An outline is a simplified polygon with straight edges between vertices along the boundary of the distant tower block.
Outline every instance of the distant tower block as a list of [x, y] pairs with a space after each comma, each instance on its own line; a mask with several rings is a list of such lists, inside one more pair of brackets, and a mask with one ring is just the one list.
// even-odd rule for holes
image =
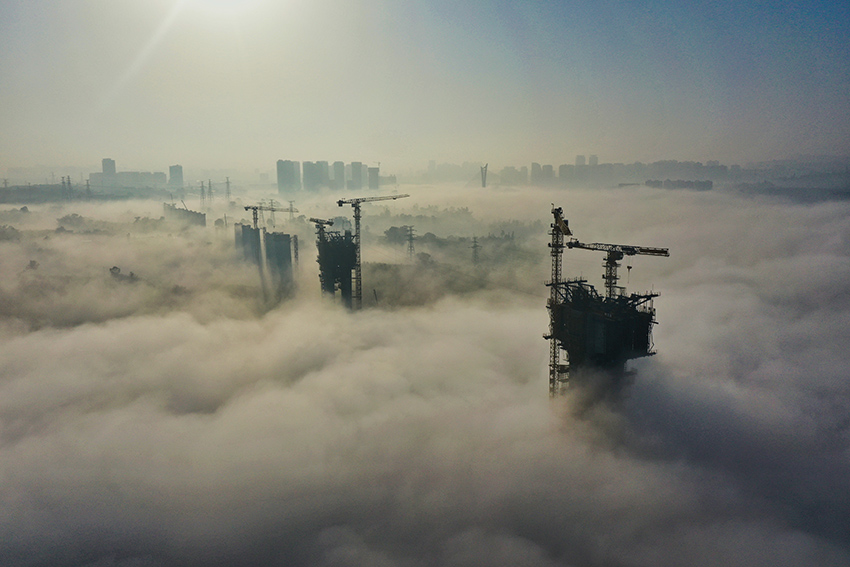
[[314, 191], [318, 189], [321, 185], [320, 168], [317, 163], [309, 161], [304, 161], [302, 164], [303, 186], [305, 190]]
[[300, 189], [301, 185], [301, 168], [299, 162], [288, 160], [277, 160], [277, 180], [279, 193], [283, 193]]
[[184, 183], [183, 170], [182, 165], [173, 165], [169, 167], [169, 177], [168, 186], [176, 188], [182, 188]]
[[542, 166], [538, 163], [531, 163], [531, 185], [540, 185], [542, 181]]
[[598, 156], [596, 155], [590, 155], [588, 160], [588, 164], [591, 166], [597, 166], [598, 164]]
[[577, 155], [575, 159], [575, 165], [581, 167], [581, 166], [585, 166], [586, 164], [585, 156], [583, 155]]
[[333, 188], [338, 189], [345, 189], [345, 165], [343, 161], [337, 161], [332, 164], [333, 176]]
[[367, 171], [368, 171], [368, 181], [369, 189], [376, 190], [379, 188], [380, 182], [379, 167], [369, 167]]
[[104, 176], [116, 176], [116, 164], [115, 160], [108, 158], [102, 158], [102, 171]]
[[349, 185], [349, 189], [358, 190], [362, 188], [363, 184], [363, 166], [362, 162], [351, 162], [351, 176]]
[[318, 185], [321, 187], [330, 187], [329, 165], [327, 161], [316, 161], [315, 164], [317, 171], [317, 175]]

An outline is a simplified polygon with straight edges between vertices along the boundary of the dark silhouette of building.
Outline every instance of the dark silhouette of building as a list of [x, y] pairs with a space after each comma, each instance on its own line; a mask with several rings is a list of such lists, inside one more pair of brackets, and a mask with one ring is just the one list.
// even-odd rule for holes
[[292, 247], [297, 241], [297, 236], [291, 236], [287, 233], [269, 232], [264, 235], [266, 263], [268, 267], [272, 288], [276, 300], [280, 300], [291, 295], [294, 290]]
[[352, 272], [355, 268], [357, 261], [356, 245], [351, 231], [347, 230], [343, 233], [332, 231], [319, 230], [317, 234], [318, 261], [320, 272], [319, 277], [322, 291], [332, 297], [338, 287], [344, 304], [349, 310], [353, 308]]
[[598, 156], [596, 155], [590, 155], [588, 159], [588, 165], [591, 166], [598, 166]]
[[110, 158], [102, 158], [102, 172], [104, 176], [116, 176], [116, 161]]
[[[668, 249], [627, 245], [595, 243], [583, 243], [574, 238], [560, 207], [552, 207], [554, 222], [550, 225], [552, 240], [549, 246], [552, 259], [552, 279], [547, 284], [550, 288], [548, 307], [550, 314], [550, 331], [546, 338], [550, 340], [550, 396], [561, 394], [571, 379], [582, 379], [603, 376], [610, 382], [611, 391], [615, 391], [626, 376], [625, 366], [628, 360], [654, 354], [651, 332], [656, 321], [653, 300], [659, 294], [651, 293], [626, 295], [624, 287], [617, 285], [619, 262], [626, 256], [644, 255], [657, 256], [669, 256]], [[562, 255], [564, 248], [607, 252], [604, 279], [607, 294], [601, 296], [594, 287], [581, 278], [563, 280], [562, 275]], [[561, 364], [561, 352], [566, 352], [568, 364]]]
[[237, 247], [242, 249], [244, 258], [249, 261], [261, 267], [261, 253], [260, 230], [248, 225], [236, 223], [235, 225], [235, 238]]

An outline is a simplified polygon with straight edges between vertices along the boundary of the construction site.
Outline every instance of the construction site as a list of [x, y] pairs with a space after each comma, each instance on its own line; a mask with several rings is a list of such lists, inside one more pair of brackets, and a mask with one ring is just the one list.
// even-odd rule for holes
[[[212, 180], [200, 191], [201, 211], [191, 211], [184, 201], [162, 204], [162, 218], [138, 217], [128, 226], [69, 213], [55, 220], [60, 224], [53, 234], [71, 238], [133, 234], [139, 248], [144, 246], [142, 239], [162, 238], [165, 247], [173, 232], [201, 247], [204, 239], [231, 233], [229, 247], [236, 252], [220, 259], [240, 268], [233, 279], [228, 272], [220, 280], [207, 278], [204, 285], [216, 282], [221, 293], [252, 302], [257, 313], [266, 313], [299, 296], [322, 296], [325, 301], [353, 312], [368, 308], [392, 310], [428, 305], [447, 297], [462, 297], [480, 293], [506, 293], [515, 298], [526, 296], [540, 298], [540, 287], [529, 274], [539, 273], [546, 260], [539, 250], [547, 232], [543, 221], [480, 220], [465, 206], [446, 208], [419, 199], [412, 207], [394, 207], [395, 202], [411, 197], [406, 193], [337, 198], [334, 194], [316, 195], [298, 205], [319, 215], [299, 214], [292, 200], [285, 206], [256, 192], [242, 195], [258, 204], [243, 204], [240, 197], [212, 202]], [[615, 390], [630, 374], [627, 362], [655, 354], [651, 331], [656, 323], [655, 292], [627, 293], [618, 273], [623, 258], [638, 256], [669, 257], [667, 248], [581, 241], [574, 236], [561, 208], [552, 206], [548, 242], [551, 273], [548, 285], [549, 395], [557, 398], [570, 386], [604, 375]], [[111, 284], [138, 282], [143, 286], [155, 286], [166, 304], [175, 305], [192, 301], [191, 274], [158, 285], [150, 270], [118, 257], [109, 263]], [[604, 256], [602, 282], [599, 290], [586, 279], [563, 274], [564, 250], [601, 252]], [[315, 241], [315, 253], [302, 249], [305, 239]], [[204, 255], [212, 261], [217, 251], [212, 247]], [[36, 269], [28, 270], [26, 279], [31, 285]], [[332, 215], [339, 210], [351, 211], [350, 217]], [[31, 266], [39, 266], [42, 259], [35, 254]], [[481, 186], [486, 185], [486, 168], [482, 168]], [[225, 182], [227, 197], [231, 197], [229, 180]], [[28, 217], [16, 210], [14, 219]], [[208, 214], [217, 220], [207, 224]]]
[[[574, 237], [561, 208], [553, 206], [550, 243], [551, 267], [550, 294], [547, 304], [550, 317], [549, 333], [543, 337], [550, 341], [549, 393], [552, 398], [564, 393], [571, 381], [589, 380], [601, 376], [616, 390], [628, 374], [626, 364], [629, 360], [653, 355], [652, 328], [656, 321], [653, 301], [658, 293], [626, 294], [625, 287], [618, 285], [620, 262], [624, 257], [642, 255], [669, 257], [669, 249], [643, 246], [597, 243], [583, 243]], [[569, 249], [605, 252], [603, 280], [606, 293], [601, 294], [583, 278], [564, 279], [562, 272], [562, 257], [565, 248]]]
[[[629, 360], [655, 355], [652, 330], [657, 321], [654, 300], [659, 294], [653, 292], [627, 293], [620, 281], [619, 269], [624, 258], [638, 256], [670, 257], [668, 248], [580, 241], [574, 236], [561, 208], [553, 206], [550, 237], [551, 278], [548, 282], [549, 331], [544, 337], [550, 341], [549, 360], [549, 395], [554, 398], [564, 394], [570, 385], [603, 380], [606, 390], [617, 391], [632, 373], [626, 366]], [[350, 205], [353, 211], [354, 228], [334, 228], [347, 222], [345, 218], [329, 219], [310, 217], [309, 222], [315, 227], [319, 286], [323, 295], [336, 299], [349, 310], [356, 311], [363, 308], [362, 216], [361, 205], [407, 198], [407, 194], [338, 199], [338, 207]], [[236, 224], [237, 246], [243, 250], [244, 257], [259, 266], [264, 288], [270, 287], [277, 302], [293, 293], [292, 262], [297, 263], [297, 236], [272, 232], [257, 227], [257, 213], [268, 208], [253, 205], [254, 226]], [[407, 245], [410, 262], [406, 271], [400, 265], [370, 264], [374, 275], [382, 268], [397, 287], [411, 286], [433, 267], [423, 253], [416, 262], [413, 225], [386, 229], [386, 239]], [[585, 250], [604, 254], [601, 292], [583, 277], [564, 277], [562, 265], [564, 249], [572, 251]], [[471, 255], [472, 275], [480, 260], [480, 245], [476, 236], [467, 247]], [[379, 290], [370, 284], [373, 304], [379, 304]], [[475, 276], [455, 270], [453, 280]], [[383, 288], [380, 295], [393, 297], [393, 293]], [[440, 241], [429, 232], [431, 243]]]
[[241, 250], [245, 260], [255, 265], [258, 270], [264, 299], [268, 302], [276, 303], [294, 294], [294, 268], [298, 263], [298, 236], [285, 233], [269, 231], [259, 225], [259, 211], [276, 211], [274, 206], [255, 205], [257, 206], [245, 206], [243, 210], [252, 212], [252, 225], [238, 223], [234, 224], [236, 249]]

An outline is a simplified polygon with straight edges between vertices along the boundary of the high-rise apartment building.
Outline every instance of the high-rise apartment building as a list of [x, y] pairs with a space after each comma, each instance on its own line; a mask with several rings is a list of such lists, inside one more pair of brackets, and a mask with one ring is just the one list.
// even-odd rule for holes
[[328, 161], [315, 161], [317, 172], [318, 183], [320, 187], [329, 187], [330, 183], [329, 169], [329, 165]]
[[351, 177], [349, 185], [349, 188], [353, 190], [360, 190], [363, 185], [363, 166], [362, 162], [351, 162]]
[[169, 166], [169, 174], [168, 185], [172, 187], [182, 188], [184, 184], [183, 170], [182, 165], [175, 165]]
[[316, 163], [311, 161], [304, 161], [302, 164], [302, 171], [303, 187], [305, 190], [312, 191], [317, 190], [321, 184], [319, 174], [319, 169]]
[[375, 190], [379, 189], [380, 181], [379, 167], [368, 167], [367, 171], [368, 173], [368, 185], [370, 190]]
[[333, 174], [333, 188], [338, 189], [345, 189], [345, 166], [344, 162], [340, 161], [335, 161], [332, 166]]
[[288, 160], [277, 160], [277, 181], [279, 193], [296, 190], [301, 187], [301, 179], [300, 166], [299, 162]]

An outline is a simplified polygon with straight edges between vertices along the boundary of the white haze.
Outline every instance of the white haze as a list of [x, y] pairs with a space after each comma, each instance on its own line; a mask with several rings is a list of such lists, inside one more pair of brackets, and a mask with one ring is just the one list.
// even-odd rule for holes
[[[207, 230], [143, 235], [55, 234], [55, 219], [71, 212], [102, 221], [159, 215], [161, 204], [115, 203], [105, 206], [33, 207], [30, 229], [46, 231], [17, 242], [0, 242], [3, 337], [0, 354], [0, 564], [31, 566], [371, 565], [670, 566], [838, 566], [850, 563], [848, 328], [850, 324], [850, 203], [832, 202], [810, 205], [715, 192], [671, 192], [653, 189], [508, 191], [449, 187], [401, 187], [413, 196], [387, 205], [363, 210], [375, 247], [364, 246], [365, 261], [380, 261], [378, 238], [398, 214], [416, 215], [431, 205], [444, 209], [468, 207], [473, 218], [436, 236], [483, 234], [498, 224], [541, 225], [541, 233], [520, 243], [537, 257], [486, 287], [415, 307], [348, 312], [319, 298], [312, 236], [302, 233], [298, 297], [269, 311], [260, 300], [258, 276], [232, 252], [232, 233]], [[553, 404], [547, 396], [547, 238], [551, 202], [561, 207], [581, 240], [670, 247], [671, 258], [633, 257], [627, 287], [658, 292], [657, 356], [635, 362], [638, 373], [620, 401], [577, 410], [578, 391]], [[588, 251], [566, 251], [565, 275], [582, 275], [599, 286], [602, 256]], [[295, 204], [307, 216], [351, 215], [328, 197]], [[136, 283], [116, 281], [107, 272], [113, 264], [138, 275]]]

